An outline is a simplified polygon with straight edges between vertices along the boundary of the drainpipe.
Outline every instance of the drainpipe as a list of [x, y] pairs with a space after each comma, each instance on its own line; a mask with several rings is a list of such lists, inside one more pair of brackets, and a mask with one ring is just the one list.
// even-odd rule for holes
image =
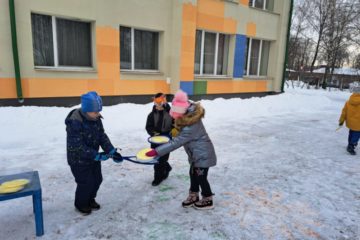
[[15, 73], [16, 83], [17, 96], [19, 103], [23, 103], [24, 101], [22, 93], [21, 79], [20, 70], [19, 60], [18, 51], [17, 40], [16, 27], [15, 8], [14, 0], [9, 0], [9, 11], [10, 15], [11, 33], [12, 43], [13, 57]]
[[290, 0], [290, 7], [288, 19], [287, 39], [285, 53], [283, 69], [282, 83], [281, 86], [281, 92], [284, 92], [285, 77], [286, 71], [286, 67], [288, 60], [288, 48], [290, 37], [291, 20], [292, 16], [293, 6], [293, 0]]

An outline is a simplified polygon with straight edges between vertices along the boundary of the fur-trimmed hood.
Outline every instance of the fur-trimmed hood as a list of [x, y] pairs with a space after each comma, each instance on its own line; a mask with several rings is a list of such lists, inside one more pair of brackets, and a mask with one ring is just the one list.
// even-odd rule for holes
[[192, 125], [201, 120], [201, 118], [203, 118], [205, 114], [205, 109], [199, 104], [201, 103], [191, 103], [191, 104], [187, 110], [187, 112], [181, 117], [175, 120], [176, 129], [177, 128], [179, 128], [180, 129], [186, 126], [188, 126]]

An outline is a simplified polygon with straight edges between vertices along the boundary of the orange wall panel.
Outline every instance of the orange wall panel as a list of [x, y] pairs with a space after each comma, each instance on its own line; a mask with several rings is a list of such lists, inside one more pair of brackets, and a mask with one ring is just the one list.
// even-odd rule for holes
[[224, 22], [224, 18], [216, 16], [214, 16], [206, 14], [198, 13], [197, 22], [197, 26], [199, 29], [210, 30], [214, 31], [223, 32]]
[[246, 31], [246, 35], [250, 37], [255, 37], [256, 35], [256, 24], [252, 22], [248, 22], [250, 23], [247, 23]]
[[0, 99], [11, 98], [16, 98], [16, 85], [15, 78], [0, 78]]
[[180, 69], [180, 77], [181, 81], [193, 81], [194, 79], [194, 65], [190, 66], [192, 67], [183, 67], [183, 65]]
[[205, 13], [209, 15], [220, 17], [224, 17], [225, 7], [224, 3], [223, 1], [215, 0], [198, 0], [197, 3], [197, 11], [200, 13]]
[[118, 92], [120, 77], [120, 53], [119, 30], [109, 27], [97, 27], [96, 35], [97, 43], [96, 50], [97, 48], [97, 59], [98, 81], [88, 81], [88, 88], [91, 90], [96, 90], [99, 94], [104, 95], [114, 95]]
[[166, 94], [170, 93], [170, 89], [169, 84], [167, 84], [165, 80], [121, 80], [120, 82], [120, 86], [119, 95], [139, 95], [150, 94], [152, 95], [157, 92], [162, 92]]
[[195, 35], [191, 36], [183, 36], [182, 39], [182, 44], [181, 48], [182, 50], [187, 52], [194, 53], [195, 51], [195, 44], [196, 40], [195, 39]]
[[[39, 78], [33, 79], [23, 79], [24, 83], [28, 85], [28, 94], [26, 94], [26, 97], [60, 97], [75, 96], [79, 96], [80, 94], [88, 91], [87, 84], [87, 80], [71, 79], [59, 79]], [[91, 81], [96, 81], [95, 79]], [[25, 91], [24, 94], [25, 96]]]
[[196, 6], [194, 6], [190, 3], [185, 3], [184, 5], [183, 3], [182, 20], [185, 21], [196, 22], [196, 14], [197, 10]]
[[194, 65], [195, 43], [195, 37], [197, 25], [196, 26], [197, 16], [197, 8], [190, 3], [188, 4], [183, 4], [182, 11], [182, 31], [181, 40], [180, 67], [179, 65], [180, 71], [180, 81], [193, 81], [194, 77]]
[[236, 34], [237, 30], [237, 21], [235, 19], [229, 18], [225, 18], [224, 21], [223, 32], [232, 34]]
[[251, 81], [240, 81], [224, 80], [212, 81], [212, 80], [207, 82], [207, 94], [212, 94], [231, 93], [235, 93], [256, 92], [260, 92], [267, 91], [267, 85], [266, 81], [261, 80]]
[[249, 5], [249, 0], [239, 0], [239, 3], [247, 6]]
[[99, 79], [110, 79], [119, 80], [120, 78], [120, 67], [116, 64], [103, 62], [99, 62], [98, 65], [98, 73]]
[[97, 60], [100, 62], [115, 63], [119, 63], [120, 61], [119, 55], [120, 51], [120, 50], [119, 46], [113, 46], [101, 45], [97, 45]]
[[[159, 92], [170, 93], [170, 89], [165, 80], [119, 80], [115, 81], [119, 86], [118, 91], [114, 94], [114, 81], [105, 80], [101, 82], [95, 79], [61, 79], [38, 78], [34, 79], [22, 79], [23, 94], [24, 98], [58, 97], [75, 97], [80, 95], [89, 91], [97, 91], [101, 96], [122, 95], [135, 95], [152, 94]], [[16, 98], [16, 90], [15, 79], [7, 78], [0, 78], [0, 99], [12, 98]]]
[[182, 36], [186, 36], [191, 37], [195, 36], [196, 24], [196, 23], [188, 21], [183, 21], [182, 24], [183, 25], [182, 28]]
[[119, 30], [111, 27], [97, 27], [96, 30], [96, 44], [99, 45], [118, 46], [119, 44]]
[[263, 92], [268, 91], [267, 86], [267, 82], [265, 81], [258, 81], [256, 87], [257, 92]]
[[181, 61], [180, 63], [182, 67], [194, 67], [194, 60], [195, 56], [194, 52], [183, 52], [181, 56]]
[[[71, 79], [59, 79], [39, 78], [33, 79], [22, 78], [22, 86], [23, 94], [24, 98], [50, 97], [75, 96], [77, 96], [80, 90], [82, 92], [87, 89], [87, 80]], [[14, 85], [10, 82], [16, 80], [11, 78], [7, 85], [4, 89], [5, 89], [6, 94], [0, 93], [0, 98], [16, 98], [16, 87], [11, 85]], [[3, 79], [1, 79], [0, 81], [1, 83]]]

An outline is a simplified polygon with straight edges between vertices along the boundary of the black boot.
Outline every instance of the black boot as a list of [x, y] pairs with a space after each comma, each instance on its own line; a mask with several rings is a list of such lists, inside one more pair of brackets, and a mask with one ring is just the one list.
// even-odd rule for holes
[[168, 177], [170, 172], [172, 169], [172, 168], [168, 162], [167, 161], [164, 167], [164, 173], [163, 178], [164, 180]]
[[75, 206], [76, 210], [82, 214], [84, 216], [91, 214], [92, 210], [91, 207], [81, 207]]
[[157, 186], [164, 180], [161, 178], [154, 178], [154, 180], [152, 182], [152, 186]]
[[349, 144], [347, 148], [347, 151], [352, 155], [356, 155], [356, 153], [354, 149], [355, 149], [355, 146], [353, 144]]
[[94, 200], [96, 199], [92, 199], [90, 202], [90, 208], [93, 210], [99, 210], [100, 209], [100, 205]]
[[163, 180], [162, 170], [162, 166], [159, 164], [161, 163], [154, 165], [154, 180], [152, 182], [152, 186], [158, 186]]

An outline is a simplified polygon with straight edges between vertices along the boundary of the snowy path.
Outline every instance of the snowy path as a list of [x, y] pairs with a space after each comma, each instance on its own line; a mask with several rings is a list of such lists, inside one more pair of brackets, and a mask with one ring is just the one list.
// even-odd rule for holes
[[[247, 100], [225, 100], [203, 101], [207, 112], [205, 124], [217, 151], [219, 165], [210, 169], [209, 180], [215, 193], [215, 210], [202, 212], [192, 209], [182, 209], [181, 202], [186, 197], [189, 184], [188, 165], [184, 151], [180, 149], [169, 155], [173, 169], [168, 179], [157, 188], [150, 185], [153, 173], [152, 167], [133, 164], [129, 162], [117, 165], [110, 161], [103, 164], [104, 180], [97, 197], [103, 208], [87, 217], [79, 216], [73, 209], [74, 181], [65, 159], [65, 137], [63, 120], [69, 109], [56, 108], [28, 108], [0, 108], [0, 113], [6, 119], [0, 120], [0, 125], [10, 138], [0, 140], [0, 171], [10, 168], [29, 168], [39, 170], [43, 188], [43, 201], [45, 224], [45, 234], [41, 239], [239, 239], [360, 239], [360, 156], [349, 156], [345, 150], [347, 130], [334, 131], [342, 105], [349, 94], [339, 93], [327, 93], [310, 96], [308, 91], [293, 92], [266, 98], [254, 98]], [[104, 125], [114, 143], [122, 146], [124, 152], [133, 152], [142, 147], [146, 135], [143, 129], [144, 121], [150, 105], [119, 105], [106, 109]], [[31, 198], [0, 202], [0, 239], [34, 239], [34, 231]], [[107, 115], [127, 113], [119, 120], [109, 120]], [[136, 115], [129, 115], [126, 110], [130, 107], [135, 108]], [[26, 115], [26, 121], [15, 120]], [[5, 124], [14, 131], [14, 135], [6, 128]], [[52, 133], [44, 133], [46, 128]]]

